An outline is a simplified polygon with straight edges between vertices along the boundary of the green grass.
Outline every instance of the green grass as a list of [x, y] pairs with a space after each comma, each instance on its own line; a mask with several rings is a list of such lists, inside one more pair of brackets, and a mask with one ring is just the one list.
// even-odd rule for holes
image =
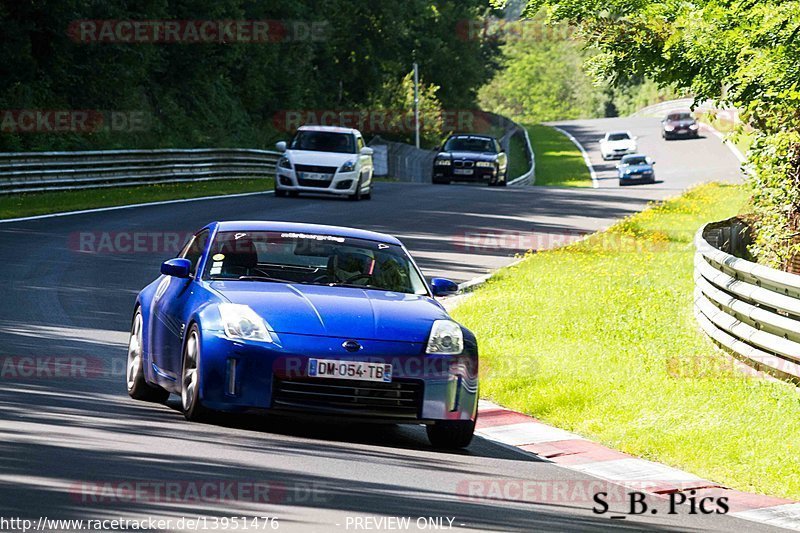
[[0, 219], [38, 215], [59, 212], [177, 199], [272, 190], [273, 186], [273, 178], [251, 178], [245, 179], [217, 180], [171, 184], [91, 189], [72, 191], [59, 191], [0, 196]]
[[564, 135], [551, 127], [543, 125], [527, 126], [536, 161], [536, 180], [535, 185], [544, 186], [591, 187], [592, 183], [590, 174], [583, 159], [582, 155], [575, 145]]
[[526, 152], [525, 140], [524, 136], [521, 132], [512, 136], [509, 141], [509, 155], [508, 153], [509, 167], [507, 173], [508, 181], [515, 179], [528, 172], [529, 168]]
[[745, 376], [733, 369], [730, 363], [700, 331], [693, 316], [693, 232], [705, 221], [718, 220], [737, 214], [748, 198], [743, 186], [706, 185], [629, 218], [580, 243], [552, 251], [529, 255], [520, 265], [502, 270], [454, 311], [453, 316], [475, 332], [482, 347], [482, 395], [505, 406], [526, 412], [544, 421], [634, 455], [672, 465], [732, 488], [798, 499], [800, 495], [800, 394], [795, 386]]

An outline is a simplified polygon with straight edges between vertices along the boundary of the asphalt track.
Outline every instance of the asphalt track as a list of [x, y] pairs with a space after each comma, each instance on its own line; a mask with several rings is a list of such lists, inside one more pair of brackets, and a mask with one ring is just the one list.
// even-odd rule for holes
[[[173, 398], [167, 407], [136, 402], [127, 397], [123, 383], [125, 350], [134, 294], [157, 275], [159, 262], [173, 254], [162, 241], [193, 230], [214, 219], [270, 219], [348, 225], [400, 235], [427, 274], [466, 280], [513, 261], [513, 254], [533, 243], [535, 248], [546, 248], [606, 226], [652, 201], [673, 195], [701, 180], [738, 180], [738, 162], [715, 137], [665, 143], [658, 138], [658, 121], [650, 118], [561, 123], [592, 149], [605, 128], [630, 129], [640, 136], [641, 146], [658, 160], [658, 185], [616, 188], [602, 167], [603, 188], [586, 190], [548, 188], [494, 189], [464, 185], [443, 186], [379, 183], [372, 201], [356, 203], [331, 199], [280, 199], [267, 195], [163, 205], [0, 224], [0, 254], [5, 288], [0, 303], [0, 355], [4, 356], [0, 385], [0, 517], [65, 519], [172, 518], [171, 530], [188, 529], [177, 521], [182, 517], [270, 516], [278, 518], [279, 531], [357, 531], [385, 529], [397, 524], [364, 522], [365, 517], [412, 517], [410, 531], [421, 517], [453, 518], [452, 530], [495, 531], [603, 531], [608, 529], [670, 531], [765, 531], [769, 528], [721, 515], [692, 516], [684, 505], [677, 515], [667, 516], [664, 501], [648, 500], [660, 513], [611, 520], [627, 511], [628, 501], [615, 501], [607, 515], [592, 514], [594, 479], [480, 438], [460, 454], [431, 450], [421, 428], [350, 425], [257, 418], [226, 418], [209, 425], [187, 423]], [[514, 492], [494, 492], [492, 499], [468, 497], [471, 489], [489, 492], [509, 483], [528, 482], [527, 499]], [[47, 375], [53, 357], [74, 358], [71, 376]], [[200, 498], [193, 493], [210, 483], [231, 492]], [[30, 368], [26, 356], [45, 365], [31, 377], [14, 371]], [[136, 493], [134, 482], [150, 492]]]

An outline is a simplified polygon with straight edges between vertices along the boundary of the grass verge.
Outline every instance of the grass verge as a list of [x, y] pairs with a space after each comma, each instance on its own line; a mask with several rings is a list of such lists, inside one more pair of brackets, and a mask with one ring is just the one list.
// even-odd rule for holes
[[250, 178], [244, 179], [216, 180], [170, 184], [145, 185], [139, 186], [45, 192], [0, 196], [0, 219], [12, 218], [94, 208], [116, 206], [159, 201], [272, 190], [273, 186], [273, 178]]
[[800, 391], [791, 385], [748, 377], [738, 372], [700, 331], [693, 316], [693, 233], [704, 222], [736, 215], [748, 198], [744, 187], [707, 184], [629, 218], [584, 241], [557, 250], [531, 255], [518, 265], [501, 271], [455, 310], [453, 316], [475, 332], [482, 346], [482, 394], [494, 401], [631, 454], [672, 465], [735, 489], [800, 499]]
[[509, 147], [507, 176], [508, 182], [525, 174], [529, 169], [525, 139], [524, 134], [520, 131], [519, 133], [512, 136], [509, 141]]
[[541, 186], [592, 187], [591, 177], [581, 153], [573, 143], [564, 135], [551, 127], [543, 125], [532, 125], [527, 127], [536, 160], [536, 185]]

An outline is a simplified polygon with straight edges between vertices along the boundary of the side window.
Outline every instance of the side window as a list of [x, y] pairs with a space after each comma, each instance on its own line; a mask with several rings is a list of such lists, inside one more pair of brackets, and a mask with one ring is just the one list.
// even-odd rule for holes
[[357, 139], [357, 151], [360, 152], [365, 146], [365, 144], [362, 137], [358, 136]]
[[205, 248], [209, 235], [209, 230], [204, 230], [194, 236], [184, 249], [181, 255], [181, 257], [191, 260], [191, 272], [195, 273], [200, 258]]

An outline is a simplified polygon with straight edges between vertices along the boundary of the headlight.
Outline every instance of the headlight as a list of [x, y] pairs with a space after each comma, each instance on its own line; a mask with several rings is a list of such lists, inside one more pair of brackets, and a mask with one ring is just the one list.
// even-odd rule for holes
[[690, 129], [695, 130], [699, 128], [699, 125], [695, 123], [696, 124], [691, 124], [689, 127]]
[[665, 125], [664, 127], [665, 131], [672, 131], [676, 128], [674, 126], [670, 125]]
[[478, 167], [487, 168], [491, 168], [495, 166], [494, 162], [481, 161], [476, 163], [477, 168]]
[[292, 165], [291, 162], [288, 157], [284, 156], [283, 156], [279, 159], [278, 164], [279, 168], [292, 169]]
[[456, 355], [462, 353], [463, 349], [463, 333], [460, 326], [456, 323], [450, 320], [436, 320], [433, 324], [427, 346], [426, 353], [431, 354], [441, 354]]
[[274, 342], [265, 321], [254, 311], [247, 305], [227, 303], [223, 303], [218, 306], [226, 336], [232, 339], [252, 340], [266, 342]]
[[450, 166], [451, 164], [451, 160], [447, 159], [436, 159], [435, 161], [435, 165], [440, 166]]
[[355, 169], [356, 163], [353, 161], [349, 161], [345, 163], [344, 163], [340, 169], [340, 172], [353, 172]]

